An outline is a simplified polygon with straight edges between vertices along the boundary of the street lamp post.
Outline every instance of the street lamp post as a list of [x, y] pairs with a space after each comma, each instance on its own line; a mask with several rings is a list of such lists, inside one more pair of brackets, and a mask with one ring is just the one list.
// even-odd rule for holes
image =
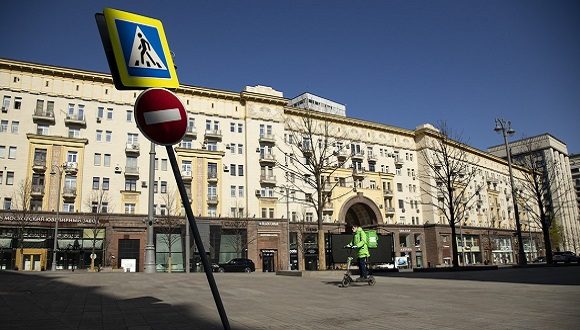
[[51, 168], [51, 175], [55, 175], [58, 171], [58, 184], [56, 213], [55, 228], [54, 226], [53, 253], [52, 260], [51, 271], [56, 271], [57, 261], [58, 237], [58, 228], [59, 224], [61, 196], [62, 174], [65, 170], [67, 164], [59, 165], [53, 164]]
[[513, 202], [515, 219], [516, 223], [516, 230], [518, 241], [518, 264], [523, 265], [527, 264], [523, 244], [520, 220], [517, 202], [512, 169], [511, 153], [509, 147], [507, 137], [514, 134], [516, 132], [511, 127], [511, 122], [500, 119], [495, 119], [496, 126], [493, 130], [497, 132], [502, 132], [507, 156], [512, 198]]

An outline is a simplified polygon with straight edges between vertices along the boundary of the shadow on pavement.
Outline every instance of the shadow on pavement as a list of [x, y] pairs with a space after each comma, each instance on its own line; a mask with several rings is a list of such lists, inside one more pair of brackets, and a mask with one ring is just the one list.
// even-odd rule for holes
[[580, 267], [535, 267], [533, 268], [501, 268], [497, 270], [467, 271], [431, 272], [409, 272], [387, 273], [375, 273], [374, 277], [392, 277], [413, 278], [430, 279], [453, 280], [476, 281], [501, 282], [531, 284], [566, 285], [580, 285]]
[[[60, 280], [62, 276], [55, 275], [47, 276], [40, 276], [30, 273], [0, 272], [0, 318], [3, 329], [126, 329], [130, 328], [151, 329], [222, 329], [221, 322], [207, 319], [197, 313], [193, 304], [185, 306], [167, 304], [153, 296], [146, 296], [129, 299], [124, 299], [100, 293], [98, 286], [77, 286]], [[123, 285], [119, 284], [121, 291]]]

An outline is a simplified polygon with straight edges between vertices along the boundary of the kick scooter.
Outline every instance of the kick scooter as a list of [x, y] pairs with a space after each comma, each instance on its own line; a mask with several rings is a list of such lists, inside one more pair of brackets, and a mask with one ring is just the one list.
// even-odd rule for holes
[[367, 283], [369, 284], [367, 285], [374, 286], [376, 282], [375, 279], [373, 275], [369, 275], [368, 278], [353, 278], [351, 272], [351, 265], [354, 258], [350, 255], [347, 259], [347, 268], [346, 273], [345, 273], [341, 283], [343, 288], [344, 287], [348, 287], [351, 283], [355, 283], [360, 282]]

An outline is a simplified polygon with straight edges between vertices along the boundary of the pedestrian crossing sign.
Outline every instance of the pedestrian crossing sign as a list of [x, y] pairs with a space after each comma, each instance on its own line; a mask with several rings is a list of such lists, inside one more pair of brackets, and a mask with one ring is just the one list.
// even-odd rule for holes
[[121, 85], [126, 88], [143, 89], [154, 87], [177, 88], [179, 83], [168, 44], [161, 21], [151, 18], [106, 7], [103, 12], [108, 32]]

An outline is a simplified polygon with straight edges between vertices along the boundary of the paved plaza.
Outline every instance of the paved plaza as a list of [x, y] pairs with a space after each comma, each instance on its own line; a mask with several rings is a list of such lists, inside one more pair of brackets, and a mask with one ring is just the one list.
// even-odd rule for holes
[[[339, 285], [342, 274], [338, 272], [312, 272], [303, 277], [282, 276], [271, 273], [220, 273], [215, 276], [232, 329], [465, 329], [577, 329], [580, 322], [580, 266], [507, 269], [450, 273], [399, 273], [377, 274], [377, 284], [373, 287], [363, 284], [343, 289]], [[221, 322], [204, 273], [173, 274], [59, 272], [26, 273], [20, 272], [0, 272], [0, 328], [7, 329], [221, 329]]]

